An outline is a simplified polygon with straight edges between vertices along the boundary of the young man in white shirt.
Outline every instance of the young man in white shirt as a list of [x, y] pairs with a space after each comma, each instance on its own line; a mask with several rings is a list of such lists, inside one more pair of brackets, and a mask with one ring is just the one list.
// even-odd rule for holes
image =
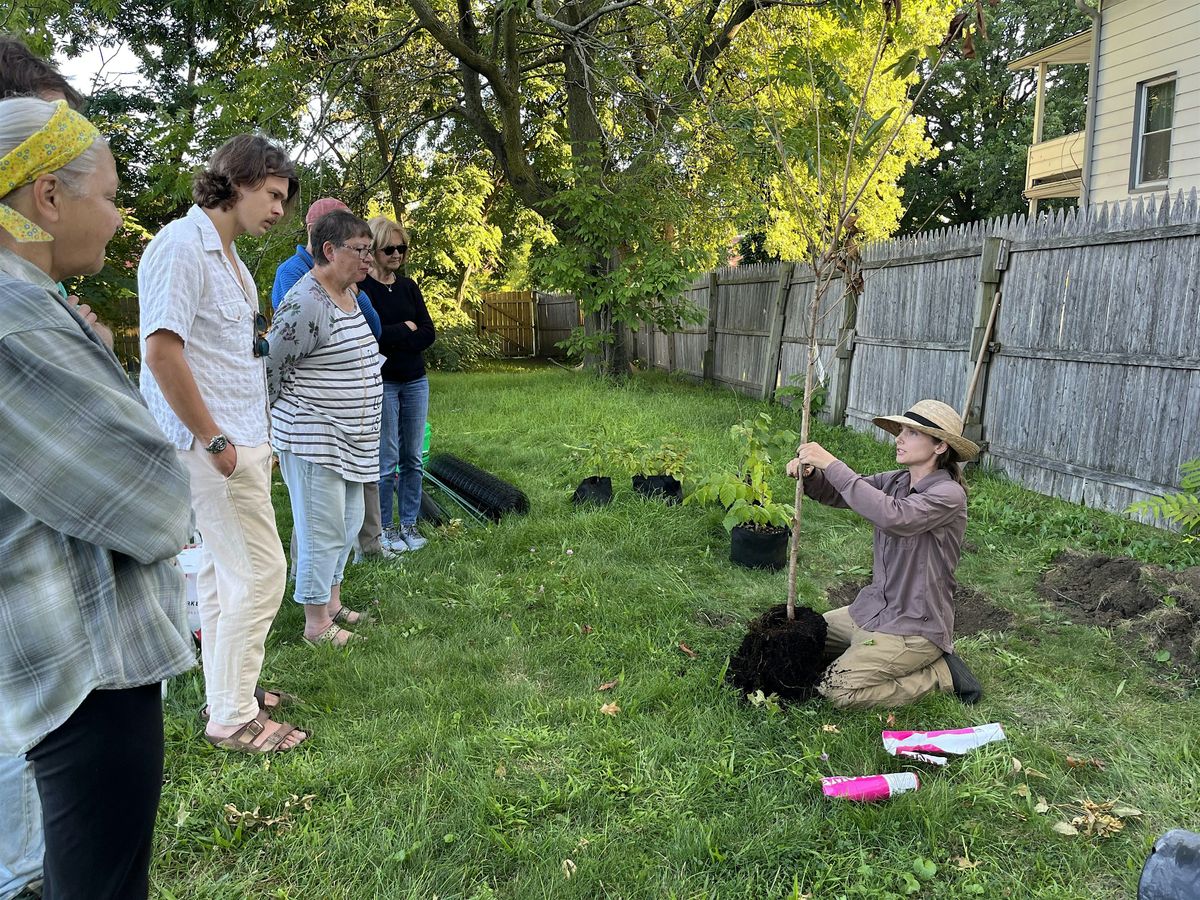
[[224, 749], [246, 752], [290, 750], [306, 738], [305, 733], [269, 716], [281, 695], [255, 692], [264, 657], [265, 639], [284, 593], [286, 567], [270, 497], [271, 453], [265, 368], [265, 323], [252, 275], [239, 258], [233, 242], [243, 234], [262, 235], [281, 219], [295, 201], [299, 184], [292, 162], [281, 148], [261, 136], [239, 135], [225, 143], [193, 181], [195, 204], [184, 217], [167, 225], [148, 245], [139, 265], [138, 280], [144, 367], [140, 386], [150, 408], [190, 473], [192, 503], [205, 551], [198, 584], [207, 711], [206, 739]]

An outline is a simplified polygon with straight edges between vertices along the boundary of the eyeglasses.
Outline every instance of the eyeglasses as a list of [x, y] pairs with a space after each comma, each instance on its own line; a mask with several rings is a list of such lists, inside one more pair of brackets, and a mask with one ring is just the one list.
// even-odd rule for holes
[[372, 254], [372, 249], [370, 246], [356, 247], [343, 244], [341, 247], [350, 251], [358, 255], [360, 259], [366, 260], [370, 258]]
[[268, 328], [268, 323], [265, 316], [260, 312], [255, 314], [255, 335], [252, 347], [253, 357], [258, 358], [269, 356], [269, 342], [265, 335]]
[[380, 248], [379, 252], [389, 256], [399, 253], [406, 253], [409, 245], [403, 244], [391, 245]]

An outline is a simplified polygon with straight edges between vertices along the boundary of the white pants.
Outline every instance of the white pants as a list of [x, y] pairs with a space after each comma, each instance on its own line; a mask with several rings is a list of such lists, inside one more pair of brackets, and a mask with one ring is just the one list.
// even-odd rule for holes
[[254, 694], [263, 663], [267, 633], [280, 606], [285, 586], [286, 564], [278, 533], [270, 492], [272, 454], [270, 446], [237, 447], [237, 465], [229, 478], [221, 477], [203, 448], [196, 444], [179, 456], [190, 472], [192, 505], [205, 547], [197, 582], [202, 631], [201, 639], [206, 698], [212, 722], [227, 726], [244, 724], [254, 718], [259, 710]]

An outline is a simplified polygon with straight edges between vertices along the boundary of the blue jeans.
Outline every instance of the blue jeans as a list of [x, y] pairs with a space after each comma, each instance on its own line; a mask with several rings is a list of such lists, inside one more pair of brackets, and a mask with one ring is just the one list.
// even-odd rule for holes
[[32, 768], [23, 756], [0, 756], [0, 900], [9, 900], [21, 892], [27, 883], [42, 876], [45, 849], [40, 802]]
[[296, 545], [296, 581], [293, 598], [301, 604], [324, 604], [329, 603], [332, 587], [342, 582], [346, 563], [355, 545], [364, 515], [362, 482], [346, 481], [339, 472], [300, 458], [290, 451], [280, 450], [279, 455], [280, 469], [290, 496]]
[[393, 525], [394, 497], [399, 497], [398, 512], [401, 525], [415, 525], [418, 518], [422, 493], [422, 463], [421, 456], [429, 397], [428, 378], [422, 377], [410, 382], [384, 382], [380, 450], [380, 468], [379, 495], [382, 527], [387, 528]]

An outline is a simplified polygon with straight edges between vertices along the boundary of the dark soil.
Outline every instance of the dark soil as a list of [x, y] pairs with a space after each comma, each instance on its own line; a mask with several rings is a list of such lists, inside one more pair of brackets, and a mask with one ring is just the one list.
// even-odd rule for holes
[[[996, 632], [1010, 629], [1013, 625], [1015, 618], [1011, 612], [990, 602], [982, 593], [960, 584], [953, 595], [955, 614], [954, 634], [960, 636], [986, 632]], [[833, 608], [850, 604], [867, 582], [863, 581], [853, 581], [840, 583], [828, 591], [828, 601]]]
[[1129, 558], [1082, 554], [1068, 550], [1056, 556], [1042, 576], [1038, 588], [1039, 594], [1079, 624], [1113, 628], [1115, 633], [1148, 650], [1151, 658], [1165, 649], [1169, 654], [1171, 663], [1193, 671], [1200, 670], [1200, 567], [1174, 572]]
[[794, 621], [787, 620], [786, 603], [771, 608], [749, 624], [748, 632], [730, 663], [727, 676], [729, 682], [746, 694], [759, 690], [768, 695], [772, 693], [785, 700], [800, 701], [813, 697], [826, 665], [823, 654], [826, 634], [826, 624], [822, 616], [807, 607], [797, 607]]

